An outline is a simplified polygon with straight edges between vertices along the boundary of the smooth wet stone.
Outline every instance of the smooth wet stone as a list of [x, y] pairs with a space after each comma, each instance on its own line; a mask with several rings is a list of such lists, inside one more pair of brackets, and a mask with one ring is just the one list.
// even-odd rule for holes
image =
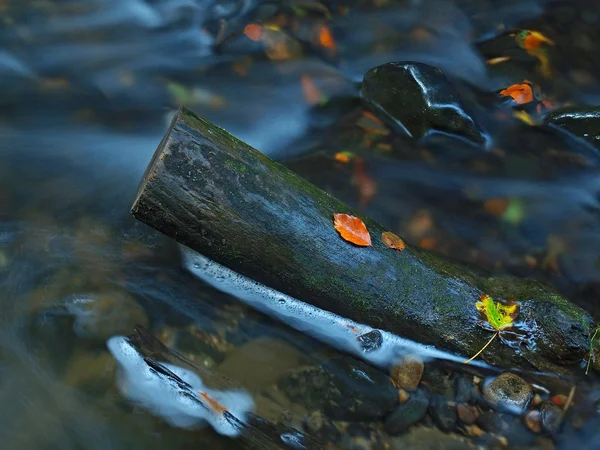
[[468, 403], [472, 400], [473, 396], [473, 382], [472, 377], [457, 373], [454, 379], [455, 399], [457, 403]]
[[363, 334], [357, 337], [359, 344], [364, 352], [370, 352], [377, 349], [382, 346], [383, 340], [383, 336], [379, 330], [373, 330], [373, 331]]
[[409, 356], [404, 358], [394, 365], [390, 370], [390, 376], [396, 386], [402, 389], [409, 390], [409, 391], [416, 390], [422, 378], [424, 370], [424, 364], [422, 360], [415, 356]]
[[592, 107], [572, 107], [554, 111], [547, 115], [545, 119], [546, 124], [552, 126], [557, 127], [587, 141], [595, 147], [600, 150], [600, 106]]
[[398, 392], [386, 374], [362, 362], [348, 356], [341, 356], [333, 358], [318, 366], [306, 367], [292, 371], [280, 380], [279, 387], [291, 400], [303, 404], [310, 410], [319, 410], [324, 412], [326, 416], [334, 420], [367, 421], [380, 419], [386, 416], [398, 402]]
[[533, 393], [530, 385], [520, 377], [512, 373], [507, 372], [500, 375], [483, 387], [483, 394], [486, 401], [494, 407], [500, 409], [516, 413], [520, 413], [526, 406], [532, 397]]
[[507, 439], [512, 446], [523, 445], [527, 445], [535, 439], [536, 435], [530, 432], [521, 417], [490, 410], [482, 413], [476, 423], [485, 431]]
[[370, 70], [365, 74], [361, 88], [361, 97], [379, 118], [395, 130], [416, 139], [435, 133], [444, 133], [467, 139], [478, 144], [486, 144], [485, 134], [465, 109], [455, 88], [440, 69], [426, 64], [413, 62], [394, 62], [382, 65]]
[[429, 409], [429, 414], [438, 428], [445, 432], [453, 431], [456, 427], [458, 417], [457, 416], [456, 406], [454, 402], [448, 402], [445, 398], [438, 396], [434, 396], [430, 401], [428, 411]]
[[456, 409], [458, 418], [461, 422], [467, 425], [472, 425], [476, 423], [479, 417], [479, 411], [476, 406], [472, 405], [464, 404], [456, 404]]
[[393, 438], [389, 442], [391, 450], [468, 450], [476, 448], [474, 444], [468, 439], [453, 433], [445, 433], [435, 428], [420, 426], [415, 426], [403, 435]]
[[542, 428], [547, 432], [553, 434], [559, 431], [562, 420], [562, 409], [550, 401], [546, 401], [541, 404], [540, 409], [540, 419]]
[[279, 339], [267, 337], [262, 337], [251, 341], [235, 349], [223, 362], [218, 368], [218, 372], [239, 383], [250, 390], [257, 390], [271, 385], [277, 382], [278, 378], [289, 371], [309, 363], [309, 358], [302, 351], [290, 344]]
[[537, 410], [532, 410], [525, 414], [524, 422], [530, 431], [534, 433], [540, 433], [542, 429], [541, 426], [540, 412]]
[[384, 428], [387, 433], [391, 435], [399, 435], [405, 431], [414, 424], [422, 419], [427, 412], [429, 401], [423, 391], [418, 390], [412, 393], [408, 401], [403, 404], [398, 406], [386, 419], [384, 423]]
[[75, 318], [75, 322], [73, 328], [77, 335], [84, 338], [103, 342], [114, 335], [127, 335], [131, 333], [135, 325], [149, 326], [149, 319], [144, 309], [128, 292], [115, 290], [106, 292], [77, 295], [66, 302], [65, 306]]

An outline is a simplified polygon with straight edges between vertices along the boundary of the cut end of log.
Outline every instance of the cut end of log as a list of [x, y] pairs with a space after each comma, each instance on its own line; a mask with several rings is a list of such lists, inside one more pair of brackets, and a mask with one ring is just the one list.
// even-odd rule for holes
[[167, 130], [156, 150], [153, 155], [151, 160], [146, 169], [143, 175], [137, 190], [135, 199], [130, 211], [137, 219], [138, 217], [136, 213], [138, 209], [140, 201], [148, 183], [153, 181], [157, 176], [157, 165], [164, 157], [169, 152], [167, 144], [174, 128], [179, 120], [180, 120], [185, 109], [183, 106], [179, 106], [170, 122]]

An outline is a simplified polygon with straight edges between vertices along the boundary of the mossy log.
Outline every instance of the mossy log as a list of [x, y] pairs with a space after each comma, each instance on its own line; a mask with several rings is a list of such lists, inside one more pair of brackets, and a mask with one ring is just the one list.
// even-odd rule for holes
[[[467, 356], [475, 354], [491, 337], [490, 332], [481, 328], [475, 303], [484, 292], [499, 299], [515, 296], [520, 306], [520, 317], [533, 322], [529, 344], [518, 349], [510, 348], [497, 339], [480, 357], [491, 364], [570, 375], [581, 373], [580, 362], [587, 354], [593, 321], [586, 312], [536, 282], [491, 278], [448, 262], [437, 256], [409, 246], [402, 253], [386, 248], [381, 239], [382, 232], [388, 231], [375, 221], [358, 213], [312, 184], [215, 125], [182, 108], [177, 112], [142, 179], [132, 210], [136, 218], [211, 259], [257, 281], [326, 310], [395, 334]], [[333, 226], [333, 213], [349, 213], [362, 218], [371, 234], [373, 247], [358, 247], [342, 239]]]

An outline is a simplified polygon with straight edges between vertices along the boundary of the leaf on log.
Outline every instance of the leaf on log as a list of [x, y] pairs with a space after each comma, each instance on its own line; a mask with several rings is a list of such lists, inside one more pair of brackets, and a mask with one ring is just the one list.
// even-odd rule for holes
[[518, 314], [518, 304], [514, 303], [506, 305], [499, 302], [495, 302], [489, 295], [482, 294], [480, 300], [475, 305], [478, 311], [484, 315], [487, 322], [493, 329], [498, 331], [512, 327]]
[[391, 232], [387, 231], [382, 233], [382, 241], [386, 247], [400, 251], [403, 251], [405, 248], [405, 244], [403, 240], [398, 236]]
[[354, 216], [341, 213], [334, 213], [334, 227], [340, 234], [343, 239], [359, 246], [371, 246], [371, 238], [366, 226], [362, 220]]

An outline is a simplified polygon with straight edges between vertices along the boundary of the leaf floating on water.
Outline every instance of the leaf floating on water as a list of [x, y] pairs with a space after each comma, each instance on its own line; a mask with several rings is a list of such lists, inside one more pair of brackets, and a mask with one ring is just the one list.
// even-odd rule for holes
[[526, 51], [530, 55], [536, 58], [540, 61], [542, 74], [546, 77], [551, 77], [552, 72], [547, 50], [544, 45], [555, 45], [554, 41], [553, 41], [538, 31], [530, 30], [524, 30], [514, 36], [518, 45]]
[[403, 251], [405, 248], [405, 243], [400, 237], [393, 233], [388, 231], [382, 233], [382, 241], [386, 247], [400, 251]]
[[500, 95], [511, 97], [516, 103], [521, 105], [529, 103], [534, 100], [534, 94], [531, 85], [523, 83], [519, 84], [512, 85], [500, 91]]
[[371, 246], [371, 238], [366, 226], [362, 220], [354, 216], [341, 213], [334, 213], [334, 227], [340, 234], [343, 239], [359, 246]]
[[494, 329], [498, 331], [512, 327], [518, 314], [518, 304], [514, 302], [506, 305], [499, 302], [495, 302], [488, 294], [482, 294], [479, 301], [475, 303], [477, 310], [483, 314], [488, 324]]
[[517, 34], [516, 35], [516, 41], [519, 46], [524, 49], [529, 53], [537, 50], [544, 44], [555, 45], [554, 41], [553, 41], [544, 35], [540, 32], [532, 30], [524, 30]]

